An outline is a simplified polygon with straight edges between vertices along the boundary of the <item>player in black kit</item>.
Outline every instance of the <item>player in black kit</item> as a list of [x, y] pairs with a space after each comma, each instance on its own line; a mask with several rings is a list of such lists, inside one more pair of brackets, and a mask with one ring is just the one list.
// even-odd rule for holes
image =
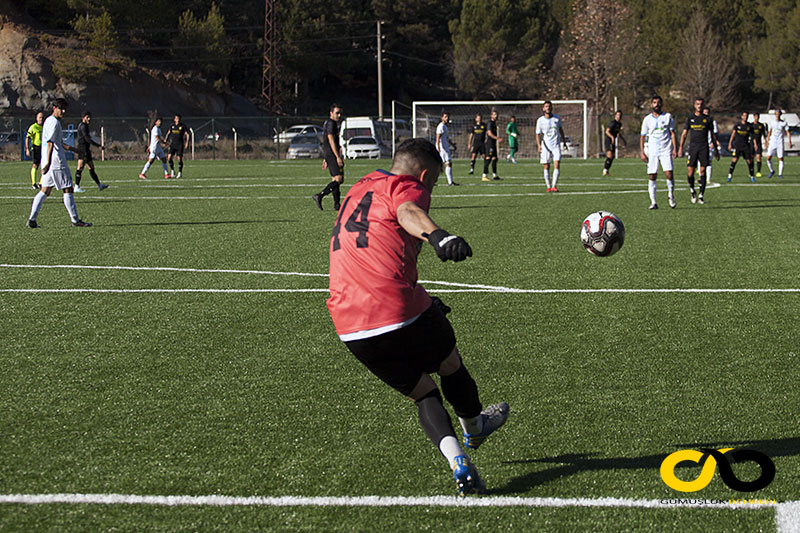
[[332, 104], [329, 113], [329, 117], [323, 125], [323, 131], [322, 148], [324, 159], [322, 165], [323, 170], [327, 168], [331, 176], [331, 182], [319, 193], [311, 196], [320, 210], [322, 210], [322, 199], [328, 194], [333, 194], [334, 208], [337, 212], [340, 207], [340, 186], [343, 182], [344, 163], [339, 144], [339, 122], [342, 116], [342, 108], [337, 104]]
[[[170, 149], [167, 158], [171, 170], [170, 177], [182, 178], [183, 162], [184, 158], [183, 155], [185, 150], [188, 146], [189, 136], [188, 128], [182, 123], [180, 114], [175, 114], [173, 124], [168, 128], [165, 140], [169, 145]], [[174, 171], [174, 157], [178, 158], [178, 163], [179, 167], [177, 177]]]
[[75, 192], [84, 192], [80, 185], [84, 166], [88, 166], [91, 176], [101, 191], [108, 187], [108, 185], [101, 183], [96, 173], [91, 150], [92, 145], [105, 149], [102, 145], [96, 142], [91, 136], [89, 126], [92, 116], [90, 111], [85, 111], [79, 124], [77, 130], [77, 152], [78, 156], [77, 167], [75, 175]]
[[766, 138], [768, 129], [765, 124], [760, 122], [760, 116], [758, 112], [753, 114], [752, 132], [755, 150], [754, 152], [756, 163], [756, 170], [755, 177], [758, 178], [762, 177], [761, 169], [762, 167], [762, 156], [763, 148], [762, 139]]
[[[692, 203], [704, 204], [704, 194], [706, 186], [706, 169], [709, 164], [709, 134], [715, 146], [718, 140], [713, 130], [713, 121], [709, 116], [703, 115], [704, 98], [696, 98], [694, 102], [694, 113], [687, 118], [684, 129], [680, 138], [678, 153], [678, 157], [682, 157], [684, 144], [688, 135], [689, 140], [686, 153], [688, 158], [687, 167], [687, 173]], [[699, 196], [696, 191], [694, 175], [695, 167], [699, 167]], [[719, 158], [718, 150], [715, 150], [715, 156]]]
[[749, 173], [751, 182], [755, 182], [752, 154], [754, 142], [753, 137], [752, 124], [747, 122], [748, 112], [743, 112], [740, 116], [740, 122], [734, 125], [733, 132], [727, 148], [732, 151], [732, 158], [726, 182], [731, 182], [734, 170], [737, 162], [739, 158], [744, 158], [748, 165]]
[[497, 174], [497, 164], [498, 144], [503, 141], [498, 135], [497, 123], [498, 113], [495, 109], [492, 109], [489, 121], [486, 126], [485, 154], [484, 165], [484, 169], [482, 179], [484, 181], [491, 181], [487, 176], [490, 162], [492, 167], [493, 179], [498, 180], [502, 179]]
[[605, 131], [605, 143], [606, 159], [604, 165], [603, 176], [609, 175], [611, 166], [615, 157], [615, 150], [617, 139], [618, 137], [627, 147], [627, 142], [621, 134], [622, 125], [621, 121], [622, 115], [622, 111], [616, 111], [613, 119]]
[[475, 161], [478, 155], [479, 154], [483, 155], [485, 160], [485, 154], [486, 124], [482, 122], [482, 116], [479, 112], [475, 117], [475, 122], [469, 131], [468, 145], [469, 145], [471, 152], [471, 160], [469, 174], [474, 174]]

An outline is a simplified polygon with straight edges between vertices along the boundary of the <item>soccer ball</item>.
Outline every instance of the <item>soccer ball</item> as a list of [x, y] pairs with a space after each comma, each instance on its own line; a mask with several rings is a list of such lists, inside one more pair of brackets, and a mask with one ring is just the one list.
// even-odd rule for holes
[[589, 215], [583, 222], [581, 227], [580, 234], [581, 241], [586, 250], [594, 255], [603, 257], [612, 255], [618, 251], [623, 245], [625, 236], [625, 229], [621, 220], [615, 215], [609, 212], [599, 211]]

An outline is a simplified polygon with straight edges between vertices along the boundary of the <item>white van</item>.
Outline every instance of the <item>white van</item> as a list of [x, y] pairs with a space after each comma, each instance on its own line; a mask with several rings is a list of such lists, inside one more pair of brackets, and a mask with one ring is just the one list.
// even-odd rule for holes
[[372, 137], [385, 145], [390, 147], [392, 142], [392, 136], [391, 121], [387, 123], [370, 117], [349, 117], [342, 120], [339, 128], [340, 134], [340, 144], [343, 148], [343, 152], [347, 153], [347, 143], [351, 138], [358, 137]]
[[[788, 124], [792, 145], [791, 151], [789, 148], [788, 138], [784, 140], [784, 149], [787, 154], [790, 152], [793, 154], [800, 152], [800, 116], [795, 113], [789, 113], [783, 112], [781, 118]], [[774, 127], [775, 121], [774, 109], [768, 112], [760, 114], [759, 121], [767, 126], [768, 131], [764, 133], [766, 134]], [[748, 114], [748, 122], [753, 122], [753, 114]], [[764, 149], [766, 152], [767, 144], [764, 144]], [[769, 143], [767, 138], [766, 143]]]

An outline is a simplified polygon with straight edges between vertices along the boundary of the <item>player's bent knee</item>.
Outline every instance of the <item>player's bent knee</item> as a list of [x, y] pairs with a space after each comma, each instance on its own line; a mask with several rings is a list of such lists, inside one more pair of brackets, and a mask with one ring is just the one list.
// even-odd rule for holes
[[416, 401], [420, 400], [428, 395], [434, 390], [438, 390], [434, 381], [428, 374], [422, 374], [416, 385], [408, 395], [411, 400]]
[[457, 371], [462, 365], [462, 361], [459, 353], [457, 347], [454, 346], [451, 352], [442, 362], [437, 372], [441, 376], [446, 376], [451, 375]]

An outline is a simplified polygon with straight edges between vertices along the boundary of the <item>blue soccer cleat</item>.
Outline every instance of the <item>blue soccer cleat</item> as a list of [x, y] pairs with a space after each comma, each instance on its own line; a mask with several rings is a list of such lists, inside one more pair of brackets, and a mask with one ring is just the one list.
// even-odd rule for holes
[[507, 420], [510, 408], [507, 402], [503, 402], [487, 407], [480, 415], [483, 420], [482, 432], [474, 434], [464, 433], [463, 440], [465, 446], [471, 449], [478, 449], [485, 439], [504, 424]]
[[484, 492], [486, 488], [485, 484], [478, 474], [477, 470], [466, 455], [461, 455], [456, 457], [452, 463], [453, 474], [459, 496], [462, 497], [468, 494], [480, 494]]
[[773, 169], [772, 172], [771, 170], [768, 176], [768, 179], [773, 177], [775, 173]]

